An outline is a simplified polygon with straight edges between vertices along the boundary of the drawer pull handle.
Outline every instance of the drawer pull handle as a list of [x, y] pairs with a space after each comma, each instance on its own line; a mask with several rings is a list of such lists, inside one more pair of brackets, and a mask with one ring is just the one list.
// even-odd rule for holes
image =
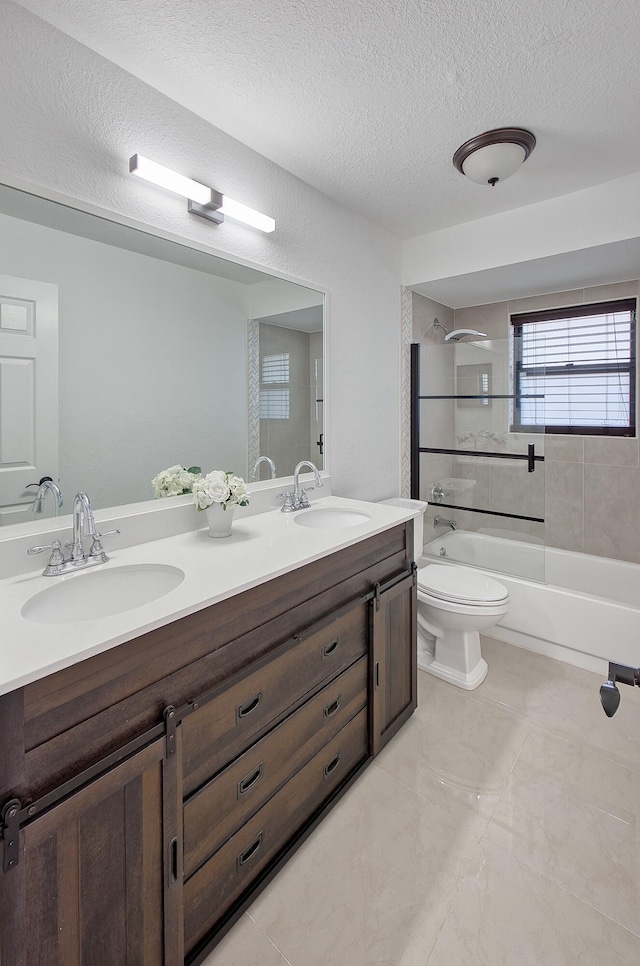
[[330, 704], [324, 707], [324, 717], [329, 718], [333, 716], [339, 709], [341, 704], [341, 696], [339, 696]]
[[237, 856], [237, 864], [238, 870], [256, 855], [262, 844], [264, 831], [261, 831], [255, 840], [242, 852]]
[[178, 840], [175, 836], [170, 843], [170, 854], [171, 876], [171, 880], [174, 884], [178, 879]]
[[242, 704], [237, 707], [237, 719], [239, 720], [251, 714], [259, 705], [262, 699], [262, 692], [259, 692]]
[[237, 789], [238, 800], [251, 789], [262, 777], [264, 770], [264, 762], [261, 762], [259, 766], [238, 782]]
[[340, 753], [334, 759], [324, 766], [324, 777], [325, 779], [330, 776], [332, 772], [336, 769], [340, 761]]
[[332, 641], [328, 644], [324, 646], [323, 651], [323, 659], [329, 656], [335, 652], [338, 647], [340, 639], [338, 637]]

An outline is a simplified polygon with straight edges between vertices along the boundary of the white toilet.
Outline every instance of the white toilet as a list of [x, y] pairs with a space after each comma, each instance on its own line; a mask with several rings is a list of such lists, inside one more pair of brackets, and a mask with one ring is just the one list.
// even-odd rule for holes
[[429, 564], [418, 568], [418, 667], [454, 685], [469, 690], [477, 688], [486, 677], [488, 666], [481, 654], [479, 633], [497, 624], [508, 613], [509, 597], [507, 589], [497, 581], [463, 567]]

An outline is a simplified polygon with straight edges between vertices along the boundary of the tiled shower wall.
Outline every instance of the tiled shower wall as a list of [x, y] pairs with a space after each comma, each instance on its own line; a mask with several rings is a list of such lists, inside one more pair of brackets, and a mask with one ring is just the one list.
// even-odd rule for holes
[[[544, 537], [546, 545], [640, 563], [640, 469], [638, 439], [559, 435], [544, 435], [545, 464], [528, 480], [505, 471], [478, 465], [472, 474], [477, 478], [474, 505], [545, 516]], [[486, 333], [490, 340], [509, 340], [509, 317], [513, 313], [627, 297], [639, 297], [639, 282], [635, 280], [454, 310], [413, 293], [413, 339], [426, 347], [422, 352], [423, 379], [428, 381], [430, 393], [449, 392], [453, 381], [453, 353], [442, 354], [442, 332], [434, 331], [432, 324], [435, 316], [448, 328], [474, 328]], [[430, 407], [429, 446], [455, 446], [453, 402], [447, 402]], [[430, 481], [464, 474], [449, 457], [423, 455], [421, 464], [422, 498], [427, 498]], [[476, 513], [472, 522], [459, 512], [454, 512], [455, 520], [463, 527], [468, 525], [475, 529], [485, 525]], [[509, 528], [535, 533], [535, 524], [521, 526], [509, 520]], [[426, 521], [426, 536], [433, 534], [432, 511]], [[522, 451], [523, 437], [519, 434], [516, 449]]]

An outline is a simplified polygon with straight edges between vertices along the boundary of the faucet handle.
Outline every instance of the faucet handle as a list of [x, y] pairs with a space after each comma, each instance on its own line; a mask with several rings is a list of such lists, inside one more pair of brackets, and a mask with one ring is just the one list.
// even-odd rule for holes
[[101, 538], [113, 535], [121, 534], [119, 529], [114, 529], [109, 531], [101, 532], [94, 531], [92, 535], [93, 539], [89, 553], [89, 557], [93, 559], [100, 558], [102, 562], [107, 562], [108, 558], [105, 553], [101, 542]]
[[28, 548], [27, 553], [31, 555], [34, 554], [44, 552], [48, 550], [52, 551], [47, 565], [42, 575], [48, 576], [57, 575], [63, 572], [65, 567], [65, 560], [61, 550], [61, 542], [55, 539], [50, 545], [42, 546], [37, 546]]
[[296, 509], [295, 505], [294, 494], [292, 491], [285, 491], [277, 495], [277, 499], [284, 499], [283, 505], [281, 508], [281, 512], [291, 512]]
[[[26, 552], [31, 555], [51, 550], [52, 551], [50, 563], [63, 563], [63, 556], [61, 552], [61, 542], [55, 539], [50, 545], [29, 547]], [[56, 555], [59, 559], [53, 560]]]

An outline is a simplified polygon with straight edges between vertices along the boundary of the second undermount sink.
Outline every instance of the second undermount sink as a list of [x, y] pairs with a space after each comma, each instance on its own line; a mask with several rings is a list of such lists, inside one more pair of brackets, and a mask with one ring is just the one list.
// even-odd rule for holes
[[371, 514], [357, 509], [338, 507], [318, 507], [303, 511], [294, 517], [295, 523], [301, 526], [316, 529], [336, 529], [355, 526], [371, 521]]
[[185, 576], [182, 570], [174, 566], [159, 564], [140, 564], [80, 573], [61, 578], [58, 582], [34, 595], [22, 607], [22, 616], [32, 622], [50, 624], [71, 623], [99, 619], [128, 611], [163, 597], [181, 584]]

